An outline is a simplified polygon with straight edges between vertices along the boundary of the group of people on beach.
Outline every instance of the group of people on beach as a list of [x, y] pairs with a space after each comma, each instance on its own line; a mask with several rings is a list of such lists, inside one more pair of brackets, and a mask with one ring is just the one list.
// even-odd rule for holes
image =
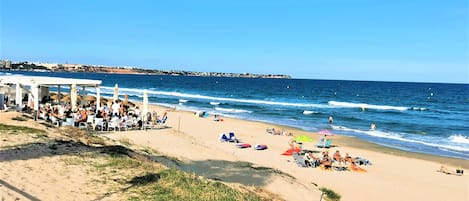
[[[52, 105], [51, 103], [41, 104], [38, 113], [39, 118], [46, 120], [56, 125], [61, 126], [64, 122], [68, 122], [68, 119], [72, 119], [72, 126], [78, 127], [81, 125], [85, 125], [92, 126], [94, 130], [97, 126], [93, 124], [96, 119], [102, 119], [104, 122], [109, 122], [100, 126], [105, 127], [112, 126], [121, 128], [122, 127], [131, 126], [135, 128], [141, 128], [145, 122], [146, 123], [154, 125], [158, 124], [165, 123], [167, 119], [167, 112], [164, 113], [161, 119], [155, 111], [144, 114], [141, 111], [138, 106], [131, 107], [129, 104], [125, 104], [123, 101], [118, 99], [112, 102], [110, 108], [107, 103], [102, 104], [102, 106], [98, 108], [91, 102], [79, 106], [77, 110], [73, 112], [71, 104]], [[119, 125], [109, 125], [113, 122]], [[100, 129], [104, 130], [107, 128], [102, 128]]]
[[273, 128], [267, 128], [266, 131], [268, 133], [274, 135], [292, 136], [294, 135], [292, 133], [288, 133], [285, 129], [281, 129], [281, 130]]
[[313, 166], [311, 167], [316, 167], [320, 166], [326, 170], [333, 169], [333, 163], [339, 165], [334, 167], [335, 170], [346, 170], [349, 168], [350, 170], [355, 171], [366, 172], [366, 170], [359, 166], [361, 165], [355, 161], [357, 160], [353, 158], [347, 153], [342, 157], [339, 150], [335, 150], [337, 151], [332, 155], [332, 157], [329, 156], [329, 151], [325, 150], [327, 151], [322, 151], [320, 156], [315, 156], [313, 152], [314, 151], [308, 151], [308, 152], [304, 154], [304, 159], [308, 165]]

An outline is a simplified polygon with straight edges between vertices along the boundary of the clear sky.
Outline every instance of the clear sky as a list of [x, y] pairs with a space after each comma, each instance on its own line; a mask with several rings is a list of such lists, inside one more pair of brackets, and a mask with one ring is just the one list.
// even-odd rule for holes
[[39, 61], [57, 63], [71, 63], [131, 66], [154, 69], [277, 74], [287, 74], [297, 78], [398, 81], [469, 83], [469, 10], [468, 0], [304, 0], [279, 0], [240, 0], [186, 1], [170, 0], [100, 1], [96, 0], [54, 1], [0, 0], [1, 13], [0, 58], [16, 61]]

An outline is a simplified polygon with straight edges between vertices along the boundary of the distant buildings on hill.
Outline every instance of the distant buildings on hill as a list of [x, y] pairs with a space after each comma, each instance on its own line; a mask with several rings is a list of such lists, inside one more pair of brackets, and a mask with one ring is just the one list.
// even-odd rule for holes
[[184, 76], [192, 76], [215, 77], [232, 77], [255, 78], [273, 78], [288, 79], [292, 77], [288, 75], [257, 74], [243, 73], [233, 73], [211, 72], [195, 72], [191, 71], [171, 70], [159, 70], [143, 69], [129, 66], [121, 67], [116, 67], [97, 65], [73, 64], [60, 64], [54, 63], [32, 62], [12, 62], [8, 60], [1, 60], [0, 71], [40, 71], [63, 72], [88, 72], [107, 73], [130, 74], [142, 74], [161, 75]]

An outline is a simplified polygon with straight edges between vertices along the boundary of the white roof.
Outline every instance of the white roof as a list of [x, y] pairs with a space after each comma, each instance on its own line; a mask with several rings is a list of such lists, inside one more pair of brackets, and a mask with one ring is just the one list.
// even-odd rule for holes
[[50, 85], [54, 86], [61, 85], [70, 85], [75, 84], [78, 86], [87, 86], [96, 87], [100, 85], [101, 85], [102, 81], [100, 80], [83, 79], [63, 78], [56, 77], [34, 76], [12, 75], [8, 75], [6, 76], [0, 76], [0, 84], [15, 84], [19, 83], [23, 85], [34, 85], [45, 86]]

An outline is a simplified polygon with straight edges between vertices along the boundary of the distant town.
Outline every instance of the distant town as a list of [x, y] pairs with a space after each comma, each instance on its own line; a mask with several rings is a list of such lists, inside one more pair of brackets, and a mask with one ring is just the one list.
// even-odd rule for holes
[[261, 74], [239, 73], [208, 72], [200, 72], [176, 70], [162, 70], [146, 69], [128, 66], [107, 66], [99, 65], [77, 64], [62, 64], [54, 63], [32, 62], [24, 61], [26, 62], [13, 62], [9, 60], [0, 60], [0, 71], [32, 71], [55, 72], [83, 72], [104, 73], [127, 74], [138, 74], [161, 75], [184, 76], [192, 76], [215, 77], [231, 77], [254, 78], [266, 78], [289, 79], [292, 77], [288, 75]]

